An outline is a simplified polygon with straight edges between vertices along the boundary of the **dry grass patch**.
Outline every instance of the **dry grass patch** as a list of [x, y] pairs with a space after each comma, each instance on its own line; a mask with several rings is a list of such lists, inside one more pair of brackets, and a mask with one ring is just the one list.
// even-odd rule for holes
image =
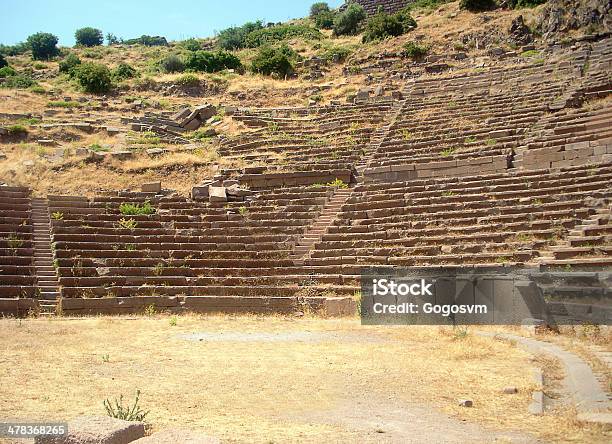
[[[374, 431], [366, 432], [344, 421], [342, 415], [325, 420], [311, 418], [322, 411], [337, 411], [338, 406], [356, 400], [386, 400], [377, 404], [382, 416], [390, 405], [420, 406], [437, 415], [443, 412], [458, 420], [473, 422], [486, 431], [518, 431], [560, 442], [570, 426], [573, 437], [597, 438], [590, 430], [563, 423], [558, 416], [530, 417], [526, 412], [532, 386], [529, 356], [509, 344], [437, 327], [363, 327], [355, 320], [292, 319], [279, 317], [214, 317], [180, 316], [174, 321], [164, 316], [149, 318], [124, 319], [103, 317], [78, 320], [4, 320], [0, 322], [2, 355], [0, 377], [3, 393], [0, 402], [0, 416], [41, 419], [64, 418], [84, 414], [104, 414], [102, 400], [122, 394], [132, 398], [137, 389], [142, 390], [141, 405], [152, 412], [148, 418], [154, 429], [179, 425], [217, 435], [231, 442], [262, 442], [381, 441]], [[180, 334], [207, 333], [208, 340], [184, 340]], [[474, 399], [474, 408], [467, 409], [456, 406], [459, 398]], [[519, 387], [518, 395], [502, 395], [501, 390], [509, 384]]]

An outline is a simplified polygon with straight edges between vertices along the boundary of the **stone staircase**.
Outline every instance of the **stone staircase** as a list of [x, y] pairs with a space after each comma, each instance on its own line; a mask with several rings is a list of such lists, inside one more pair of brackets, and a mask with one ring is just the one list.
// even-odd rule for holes
[[405, 100], [401, 100], [394, 103], [390, 113], [390, 117], [386, 124], [379, 127], [374, 131], [362, 157], [355, 165], [355, 181], [360, 184], [364, 179], [364, 171], [367, 167], [372, 157], [379, 149], [382, 143], [401, 114], [403, 107], [406, 102]]
[[549, 250], [541, 252], [539, 258], [541, 263], [562, 265], [566, 260], [578, 257], [609, 257], [611, 250], [609, 246], [612, 239], [612, 205], [608, 204], [606, 207], [597, 209], [595, 213], [585, 219], [579, 224], [569, 231], [566, 239], [552, 246]]
[[350, 188], [336, 189], [333, 195], [324, 206], [319, 216], [311, 226], [306, 231], [295, 247], [290, 257], [296, 266], [304, 265], [304, 260], [309, 257], [310, 253], [314, 248], [316, 242], [320, 241], [341, 211], [342, 205], [346, 202], [352, 191]]
[[50, 219], [48, 202], [46, 199], [34, 198], [32, 202], [33, 237], [34, 249], [34, 263], [36, 278], [37, 295], [40, 302], [41, 311], [41, 315], [46, 315], [55, 314], [57, 309], [57, 301], [59, 297], [59, 285], [57, 272], [53, 263], [53, 253], [51, 248]]

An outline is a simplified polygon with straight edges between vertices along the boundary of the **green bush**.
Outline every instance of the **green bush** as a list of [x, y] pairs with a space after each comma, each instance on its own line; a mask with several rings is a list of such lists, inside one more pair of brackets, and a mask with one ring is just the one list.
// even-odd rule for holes
[[307, 39], [317, 40], [322, 38], [322, 34], [315, 28], [304, 25], [283, 24], [253, 31], [246, 36], [244, 43], [246, 47], [254, 48], [296, 37], [301, 37]]
[[410, 31], [417, 27], [417, 23], [415, 19], [411, 16], [410, 12], [410, 8], [406, 7], [394, 14], [402, 25], [405, 33]]
[[8, 76], [2, 84], [3, 87], [12, 88], [22, 89], [26, 89], [36, 85], [36, 83], [31, 77], [21, 74], [15, 74], [17, 75]]
[[182, 59], [178, 55], [174, 54], [170, 54], [163, 59], [159, 61], [159, 66], [162, 71], [167, 73], [182, 72], [185, 70], [185, 65]]
[[210, 73], [220, 71], [224, 69], [237, 69], [242, 67], [240, 60], [232, 54], [223, 50], [215, 52], [199, 50], [201, 51], [190, 52], [187, 56], [185, 62], [185, 67], [190, 70]]
[[248, 34], [255, 31], [263, 28], [263, 24], [260, 20], [255, 22], [249, 22], [239, 27], [231, 27], [220, 31], [217, 37], [217, 43], [220, 48], [230, 50], [240, 49], [245, 47], [245, 41]]
[[507, 5], [511, 8], [515, 9], [528, 8], [532, 8], [545, 3], [548, 1], [546, 0], [509, 0]]
[[261, 47], [258, 53], [255, 57], [252, 62], [251, 68], [253, 72], [260, 73], [266, 75], [277, 75], [281, 77], [285, 77], [293, 73], [294, 70], [292, 61], [296, 56], [295, 52], [285, 45], [281, 46], [282, 47], [275, 48], [267, 46]]
[[110, 32], [106, 34], [106, 39], [108, 46], [120, 44], [122, 42], [121, 41], [117, 36]]
[[405, 32], [402, 24], [396, 15], [390, 15], [381, 11], [370, 18], [367, 22], [362, 40], [365, 43], [377, 40], [380, 40], [401, 35]]
[[17, 136], [21, 136], [25, 135], [29, 132], [28, 131], [26, 127], [22, 125], [16, 124], [17, 125], [12, 125], [7, 127], [6, 129], [9, 135]]
[[15, 56], [24, 54], [30, 49], [29, 45], [25, 42], [21, 42], [14, 45], [6, 45], [0, 44], [0, 54], [11, 56]]
[[152, 206], [149, 201], [145, 201], [142, 205], [135, 203], [136, 204], [130, 203], [122, 203], [119, 209], [120, 213], [124, 215], [147, 215], [154, 214], [156, 210]]
[[90, 27], [84, 27], [76, 30], [75, 35], [76, 44], [79, 46], [83, 46], [90, 47], [102, 45], [104, 40], [102, 31], [98, 29]]
[[201, 50], [202, 46], [199, 41], [193, 38], [182, 41], [177, 45], [189, 51], [194, 51]]
[[57, 108], [68, 108], [68, 109], [81, 107], [80, 103], [76, 101], [49, 101], [47, 104], [48, 107]]
[[0, 68], [3, 68], [8, 66], [8, 63], [2, 54], [0, 52]]
[[104, 93], [110, 90], [111, 84], [111, 72], [105, 65], [93, 63], [83, 63], [74, 69], [74, 75], [78, 82], [87, 92], [94, 93]]
[[333, 11], [326, 11], [328, 12], [323, 12], [316, 16], [314, 20], [315, 22], [315, 26], [320, 29], [332, 29], [336, 15]]
[[460, 9], [465, 9], [472, 12], [479, 12], [491, 10], [496, 8], [496, 4], [495, 0], [461, 0], [459, 4]]
[[125, 40], [121, 43], [128, 45], [139, 44], [146, 46], [167, 46], [168, 44], [167, 39], [162, 36], [155, 36], [143, 35], [137, 38]]
[[324, 50], [321, 56], [324, 60], [335, 63], [341, 62], [347, 60], [348, 56], [352, 54], [353, 50], [349, 47], [343, 46], [333, 46]]
[[58, 39], [54, 34], [39, 32], [38, 33], [31, 35], [27, 38], [27, 43], [32, 52], [32, 58], [35, 60], [48, 60], [58, 55], [59, 51], [57, 47]]
[[330, 8], [328, 4], [324, 2], [318, 2], [313, 4], [312, 3], [310, 10], [310, 18], [314, 19], [319, 15], [326, 12], [330, 12]]
[[77, 66], [81, 64], [80, 58], [74, 53], [69, 53], [64, 59], [60, 61], [59, 66], [59, 72], [63, 73], [72, 74], [73, 69]]
[[427, 46], [422, 46], [417, 44], [413, 42], [407, 42], [403, 47], [403, 54], [413, 59], [421, 59], [427, 54], [428, 50]]
[[361, 5], [351, 3], [344, 11], [336, 15], [333, 26], [334, 35], [352, 35], [356, 34], [362, 21], [367, 17], [364, 9]]
[[192, 74], [184, 74], [175, 80], [174, 82], [179, 85], [188, 87], [189, 86], [198, 86], [200, 85], [200, 81], [198, 77], [196, 75]]
[[139, 73], [133, 67], [125, 63], [121, 63], [114, 69], [112, 74], [114, 79], [121, 80], [137, 77]]
[[1, 68], [0, 69], [0, 78], [2, 78], [14, 76], [17, 74], [15, 70], [9, 66], [5, 66]]

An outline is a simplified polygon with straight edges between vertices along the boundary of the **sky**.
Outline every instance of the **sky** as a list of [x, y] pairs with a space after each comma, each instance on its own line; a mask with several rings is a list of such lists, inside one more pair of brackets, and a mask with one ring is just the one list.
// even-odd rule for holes
[[[310, 7], [316, 0], [115, 0], [0, 0], [0, 44], [13, 44], [26, 40], [27, 36], [39, 31], [49, 32], [59, 37], [59, 46], [71, 46], [75, 44], [74, 35], [75, 30], [82, 27], [89, 26], [101, 29], [105, 35], [110, 32], [124, 39], [138, 37], [144, 34], [165, 36], [169, 40], [181, 40], [193, 37], [206, 37], [213, 36], [215, 32], [231, 26], [260, 19], [265, 22], [276, 22], [307, 16]], [[339, 7], [343, 0], [328, 0], [329, 7]]]

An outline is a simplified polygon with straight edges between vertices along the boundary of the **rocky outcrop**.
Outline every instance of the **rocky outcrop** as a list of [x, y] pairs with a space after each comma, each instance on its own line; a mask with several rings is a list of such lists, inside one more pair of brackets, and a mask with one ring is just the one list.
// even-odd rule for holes
[[533, 38], [532, 34], [530, 30], [524, 22], [523, 16], [521, 14], [513, 20], [509, 29], [509, 41], [517, 46], [521, 46], [526, 45], [532, 42]]
[[583, 0], [579, 1], [571, 0], [550, 0], [543, 8], [536, 21], [536, 28], [543, 36], [547, 40], [553, 39], [559, 34], [565, 33], [572, 30], [584, 29], [586, 32], [591, 33], [596, 30], [603, 31], [610, 31], [612, 28], [612, 19], [611, 15], [612, 3], [608, 0]]

